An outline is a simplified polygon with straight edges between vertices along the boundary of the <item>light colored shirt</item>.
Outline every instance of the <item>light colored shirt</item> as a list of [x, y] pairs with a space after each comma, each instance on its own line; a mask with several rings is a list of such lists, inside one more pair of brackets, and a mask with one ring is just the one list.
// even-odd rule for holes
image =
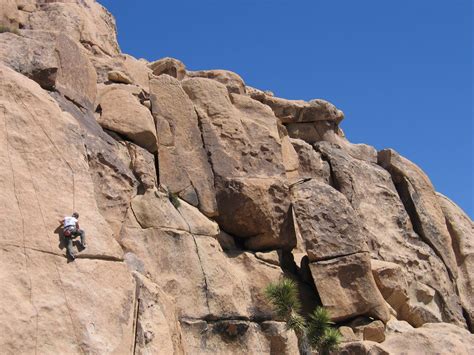
[[64, 220], [64, 227], [69, 227], [71, 226], [75, 227], [77, 222], [79, 220], [74, 217], [65, 217]]

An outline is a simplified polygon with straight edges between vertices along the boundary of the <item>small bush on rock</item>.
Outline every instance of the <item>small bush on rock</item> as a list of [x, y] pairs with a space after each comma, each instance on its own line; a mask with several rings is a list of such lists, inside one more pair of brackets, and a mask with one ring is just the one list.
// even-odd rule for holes
[[168, 196], [170, 201], [177, 210], [179, 208], [181, 204], [179, 199], [176, 193], [169, 193], [169, 195]]
[[13, 33], [18, 35], [19, 33], [17, 29], [13, 29], [6, 26], [0, 25], [0, 33], [6, 33], [8, 32]]

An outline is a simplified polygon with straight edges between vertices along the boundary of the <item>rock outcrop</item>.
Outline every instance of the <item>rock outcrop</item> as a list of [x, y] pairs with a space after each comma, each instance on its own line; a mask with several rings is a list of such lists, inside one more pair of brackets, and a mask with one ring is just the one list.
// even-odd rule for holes
[[[343, 337], [341, 354], [473, 353], [474, 291], [474, 223], [454, 202], [436, 192], [428, 177], [412, 162], [389, 149], [378, 152], [371, 145], [349, 143], [339, 126], [345, 114], [327, 100], [286, 100], [246, 85], [240, 75], [224, 70], [187, 71], [184, 63], [171, 57], [149, 62], [119, 52], [113, 17], [94, 0], [4, 0], [0, 6], [0, 210], [0, 274], [3, 284], [0, 293], [0, 350], [7, 354], [298, 354], [299, 346], [296, 334], [276, 317], [264, 295], [265, 286], [285, 276], [297, 281], [305, 317], [318, 305], [326, 307]], [[64, 237], [58, 220], [77, 210], [89, 244], [72, 263], [66, 258]]]

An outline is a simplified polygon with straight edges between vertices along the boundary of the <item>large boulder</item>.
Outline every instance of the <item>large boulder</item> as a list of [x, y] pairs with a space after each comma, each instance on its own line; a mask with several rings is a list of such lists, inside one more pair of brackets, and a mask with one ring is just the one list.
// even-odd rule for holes
[[360, 224], [357, 216], [345, 197], [339, 192], [325, 183], [312, 179], [292, 186], [293, 204], [297, 223], [305, 244], [305, 249], [311, 262], [328, 259], [351, 254], [368, 251], [366, 243], [366, 236]]
[[204, 143], [215, 178], [216, 197], [219, 216], [215, 218], [223, 230], [237, 237], [244, 239], [247, 247], [255, 250], [273, 248], [292, 248], [296, 244], [294, 233], [289, 223], [290, 213], [289, 189], [286, 180], [286, 172], [282, 162], [282, 148], [276, 118], [268, 107], [244, 95], [228, 94], [227, 88], [219, 82], [204, 78], [193, 78], [182, 81], [183, 87], [195, 105], [199, 120]]
[[237, 74], [233, 72], [225, 70], [204, 70], [200, 71], [187, 71], [186, 74], [189, 77], [199, 77], [211, 79], [215, 80], [225, 85], [229, 93], [244, 94], [246, 93], [245, 84], [242, 78]]
[[432, 184], [428, 177], [417, 165], [390, 149], [379, 151], [378, 160], [380, 165], [388, 171], [391, 175], [401, 199], [411, 219], [415, 231], [423, 241], [427, 243], [440, 258], [441, 258], [453, 279], [457, 278], [457, 269], [456, 258], [451, 245], [451, 238], [447, 228], [444, 215]]
[[[401, 273], [405, 275], [407, 283], [406, 288], [410, 300], [401, 309], [401, 304], [397, 305], [398, 316], [415, 326], [419, 326], [424, 323], [440, 321], [453, 322], [460, 325], [464, 324], [462, 313], [455, 287], [443, 262], [432, 247], [414, 232], [412, 224], [390, 175], [386, 170], [372, 162], [355, 158], [343, 148], [327, 142], [321, 142], [314, 146], [331, 165], [333, 185], [345, 196], [358, 215], [360, 223], [366, 231], [367, 242], [373, 255], [379, 260], [395, 263], [401, 267]], [[420, 300], [419, 295], [428, 287], [435, 291], [435, 297], [428, 302]]]
[[298, 175], [300, 179], [319, 179], [324, 182], [329, 183], [330, 177], [330, 168], [328, 163], [322, 159], [321, 154], [314, 149], [311, 145], [300, 139], [294, 139], [290, 138], [290, 141], [294, 148], [297, 154], [298, 158]]
[[199, 207], [202, 212], [209, 216], [217, 215], [217, 207], [214, 186], [214, 178], [203, 143], [197, 115], [194, 108], [193, 104], [182, 88], [178, 80], [168, 75], [162, 75], [150, 81], [151, 102], [153, 115], [156, 121], [158, 138], [158, 151], [160, 166], [160, 182], [168, 187], [171, 192], [177, 194], [182, 198]]
[[365, 232], [359, 223], [357, 216], [345, 197], [332, 187], [318, 180], [311, 179], [292, 186], [293, 199], [296, 221], [302, 236], [308, 258], [310, 271], [323, 306], [327, 307], [333, 319], [339, 321], [363, 314], [387, 321], [389, 316], [384, 300], [376, 286], [371, 270]]
[[74, 40], [61, 33], [22, 30], [20, 35], [9, 33], [0, 34], [0, 61], [37, 82], [45, 89], [59, 92], [83, 108], [91, 109], [96, 97], [97, 90], [96, 85], [96, 73], [87, 56]]
[[334, 258], [329, 260], [310, 263], [309, 265], [314, 282], [323, 306], [329, 310], [332, 320], [336, 321], [340, 321], [352, 318], [358, 315], [366, 315], [386, 322], [390, 319], [390, 314], [384, 300], [377, 287], [371, 272], [370, 258], [369, 253], [362, 252]]
[[[98, 83], [117, 82], [136, 85], [146, 92], [149, 92], [149, 78], [153, 71], [148, 66], [148, 62], [144, 59], [137, 59], [130, 55], [124, 54], [120, 54], [112, 57], [106, 56], [90, 56], [90, 59], [96, 70]], [[120, 77], [116, 77], [119, 72]]]
[[97, 122], [104, 128], [122, 135], [126, 137], [133, 142], [153, 153], [157, 151], [157, 145], [156, 130], [153, 117], [148, 108], [141, 104], [134, 95], [127, 91], [118, 87], [113, 90], [110, 90], [101, 96], [98, 109], [100, 115]]
[[165, 74], [175, 78], [178, 80], [182, 80], [186, 76], [186, 72], [185, 65], [180, 61], [174, 58], [166, 57], [148, 64], [148, 66], [152, 71], [153, 75], [158, 76]]
[[466, 213], [453, 202], [443, 195], [437, 192], [438, 200], [445, 217], [447, 226], [452, 239], [452, 243], [458, 266], [458, 273], [457, 286], [462, 306], [464, 310], [466, 319], [472, 333], [474, 330], [474, 298], [471, 296], [474, 295], [474, 223]]
[[38, 5], [37, 9], [29, 15], [27, 23], [24, 26], [29, 29], [51, 31], [65, 34], [77, 42], [81, 44], [92, 53], [101, 55], [105, 54], [110, 56], [119, 54], [120, 50], [117, 42], [115, 21], [113, 17], [104, 7], [94, 0], [56, 0], [54, 1], [41, 1]]
[[344, 116], [343, 112], [337, 109], [334, 105], [327, 101], [320, 99], [315, 99], [308, 102], [301, 100], [289, 100], [272, 96], [258, 90], [251, 90], [249, 93], [252, 98], [261, 102], [271, 107], [277, 117], [285, 124], [294, 123], [325, 121], [333, 121], [338, 124], [343, 120]]
[[451, 324], [442, 323], [426, 324], [418, 328], [389, 336], [380, 346], [389, 354], [452, 354], [466, 355], [474, 353], [474, 335], [470, 333], [466, 330], [455, 326]]

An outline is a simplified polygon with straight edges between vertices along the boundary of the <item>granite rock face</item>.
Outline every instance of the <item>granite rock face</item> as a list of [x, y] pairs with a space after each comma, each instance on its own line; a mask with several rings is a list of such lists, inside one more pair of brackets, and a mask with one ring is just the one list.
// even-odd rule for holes
[[[94, 0], [6, 0], [0, 4], [0, 58], [0, 175], [0, 350], [7, 354], [298, 354], [298, 339], [273, 312], [263, 293], [266, 286], [285, 276], [297, 281], [305, 315], [317, 305], [325, 306], [344, 337], [341, 354], [473, 353], [474, 234], [472, 220], [453, 202], [435, 191], [424, 171], [392, 150], [376, 151], [371, 145], [349, 143], [339, 126], [345, 114], [327, 100], [287, 100], [248, 86], [238, 74], [223, 70], [187, 71], [184, 63], [171, 57], [150, 62], [119, 52], [113, 17]], [[87, 248], [77, 250], [75, 262], [67, 261], [60, 219], [78, 210], [81, 228], [87, 232]]]

